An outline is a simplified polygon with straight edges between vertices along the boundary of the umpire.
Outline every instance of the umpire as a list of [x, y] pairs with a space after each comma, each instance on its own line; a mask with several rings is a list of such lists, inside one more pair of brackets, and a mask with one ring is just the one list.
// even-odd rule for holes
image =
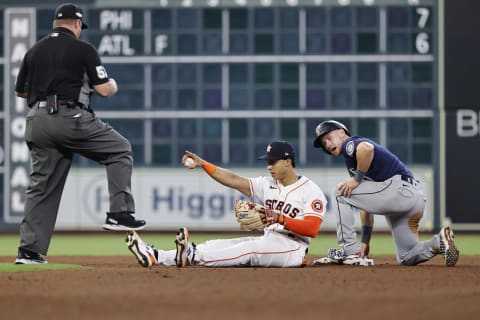
[[114, 79], [109, 78], [96, 50], [92, 45], [79, 39], [82, 29], [88, 29], [87, 24], [83, 20], [83, 10], [72, 2], [57, 6], [53, 23], [53, 31], [34, 45], [25, 55], [17, 77], [15, 89], [17, 96], [26, 98], [30, 109], [27, 115], [25, 137], [30, 152], [32, 163], [31, 180], [26, 192], [25, 207], [25, 215], [20, 227], [20, 243], [15, 264], [36, 264], [47, 263], [43, 256], [47, 255], [57, 216], [60, 200], [72, 161], [73, 154], [77, 153], [104, 165], [107, 173], [110, 208], [103, 228], [109, 230], [139, 230], [145, 226], [145, 221], [134, 219], [134, 201], [131, 191], [131, 180], [133, 159], [130, 142], [107, 124], [96, 118], [90, 107], [90, 97], [94, 91], [102, 97], [109, 97], [117, 93], [117, 85]]

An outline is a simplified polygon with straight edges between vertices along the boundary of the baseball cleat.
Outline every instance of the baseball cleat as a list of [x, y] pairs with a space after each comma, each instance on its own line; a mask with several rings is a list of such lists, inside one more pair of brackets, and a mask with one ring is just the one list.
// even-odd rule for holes
[[18, 254], [15, 260], [15, 264], [23, 264], [27, 265], [36, 264], [47, 264], [48, 262], [40, 254], [21, 248], [18, 249]]
[[454, 240], [454, 234], [450, 227], [445, 227], [441, 229], [439, 234], [440, 238], [440, 250], [444, 256], [446, 267], [454, 267], [459, 259], [459, 250], [456, 248]]
[[131, 231], [140, 230], [144, 228], [146, 224], [145, 220], [136, 220], [132, 214], [127, 212], [107, 212], [107, 215], [103, 229], [113, 231]]
[[344, 253], [343, 249], [331, 248], [327, 251], [327, 256], [318, 259], [313, 262], [314, 265], [327, 264], [342, 264], [343, 259], [344, 257]]
[[153, 265], [157, 264], [158, 258], [158, 252], [154, 247], [149, 245], [145, 243], [135, 231], [131, 231], [127, 233], [126, 241], [128, 248], [133, 254], [136, 258], [139, 264], [145, 267], [150, 267]]
[[175, 260], [177, 267], [185, 267], [190, 265], [188, 257], [194, 249], [189, 240], [189, 230], [185, 227], [181, 227], [177, 233], [175, 242], [176, 246], [176, 251]]
[[313, 265], [321, 265], [330, 264], [347, 265], [370, 266], [374, 266], [374, 260], [370, 258], [361, 258], [359, 254], [345, 255], [343, 249], [330, 248], [327, 253], [327, 257], [323, 257], [313, 261]]
[[342, 262], [344, 257], [344, 253], [343, 249], [331, 248], [327, 251], [327, 256], [318, 259], [313, 261], [313, 265], [330, 264], [342, 264]]
[[371, 258], [361, 258], [360, 255], [356, 254], [352, 255], [350, 255], [343, 258], [342, 264], [347, 265], [370, 266], [373, 266], [374, 264], [374, 260]]

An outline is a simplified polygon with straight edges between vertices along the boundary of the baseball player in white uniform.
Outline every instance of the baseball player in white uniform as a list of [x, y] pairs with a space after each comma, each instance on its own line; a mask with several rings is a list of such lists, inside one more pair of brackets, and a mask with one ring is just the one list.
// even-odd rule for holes
[[262, 176], [254, 178], [241, 177], [230, 171], [216, 166], [204, 160], [194, 153], [186, 151], [182, 159], [183, 164], [191, 157], [189, 169], [200, 167], [216, 181], [226, 186], [237, 190], [247, 196], [254, 198], [273, 214], [273, 220], [265, 227], [263, 236], [254, 236], [231, 239], [220, 239], [207, 241], [201, 244], [195, 245], [190, 242], [190, 236], [187, 228], [183, 227], [178, 231], [175, 242], [176, 250], [159, 250], [145, 243], [136, 232], [130, 232], [127, 236], [128, 247], [143, 267], [150, 267], [157, 264], [168, 266], [184, 267], [190, 265], [210, 267], [238, 267], [242, 266], [261, 267], [298, 267], [306, 265], [306, 256], [312, 237], [316, 236], [323, 220], [327, 203], [326, 197], [318, 185], [306, 177], [298, 175], [295, 170], [295, 149], [285, 141], [274, 141], [267, 146], [266, 153], [258, 159], [267, 160], [267, 166], [270, 176]]

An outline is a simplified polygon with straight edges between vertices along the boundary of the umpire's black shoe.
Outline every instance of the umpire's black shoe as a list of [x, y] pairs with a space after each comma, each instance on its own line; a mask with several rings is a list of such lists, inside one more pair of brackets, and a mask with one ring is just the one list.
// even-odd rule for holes
[[15, 261], [15, 264], [47, 264], [48, 262], [39, 254], [20, 247], [19, 248], [17, 257]]
[[136, 220], [133, 215], [127, 212], [107, 212], [107, 216], [104, 226], [103, 224], [103, 229], [107, 230], [118, 231], [134, 231], [143, 229], [147, 223], [143, 220]]

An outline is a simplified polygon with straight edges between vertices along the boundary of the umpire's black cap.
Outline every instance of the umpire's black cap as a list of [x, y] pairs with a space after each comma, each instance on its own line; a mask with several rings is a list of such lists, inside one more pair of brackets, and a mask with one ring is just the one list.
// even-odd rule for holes
[[280, 141], [275, 141], [269, 144], [266, 149], [266, 153], [257, 159], [264, 160], [283, 160], [290, 159], [295, 162], [295, 151], [293, 147], [288, 143], [284, 141], [278, 140]]
[[55, 18], [56, 20], [67, 19], [80, 19], [82, 22], [82, 29], [87, 29], [88, 25], [84, 22], [83, 17], [83, 13], [82, 9], [78, 6], [72, 3], [65, 3], [58, 6], [55, 11]]

